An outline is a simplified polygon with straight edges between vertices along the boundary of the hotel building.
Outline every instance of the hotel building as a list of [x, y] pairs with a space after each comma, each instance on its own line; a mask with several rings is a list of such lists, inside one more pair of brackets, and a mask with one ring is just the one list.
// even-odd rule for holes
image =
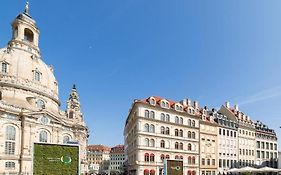
[[128, 158], [128, 173], [134, 175], [148, 175], [163, 174], [163, 159], [182, 160], [183, 162], [183, 171], [185, 175], [194, 175], [199, 174], [199, 122], [200, 116], [198, 103], [194, 102], [192, 105], [190, 100], [184, 100], [180, 102], [176, 102], [157, 97], [150, 97], [144, 100], [135, 100], [127, 118], [124, 130], [125, 144], [125, 153]]

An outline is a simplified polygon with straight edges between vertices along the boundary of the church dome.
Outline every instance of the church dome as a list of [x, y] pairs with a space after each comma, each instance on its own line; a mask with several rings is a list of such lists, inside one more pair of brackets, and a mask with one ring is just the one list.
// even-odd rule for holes
[[[46, 64], [42, 59], [38, 45], [39, 41], [39, 30], [36, 25], [35, 21], [29, 14], [27, 5], [25, 11], [16, 17], [12, 24], [13, 35], [11, 40], [5, 48], [0, 49], [0, 82], [1, 98], [9, 104], [10, 99], [12, 104], [19, 107], [28, 109], [39, 108], [46, 108], [58, 112], [59, 106], [60, 104], [58, 96], [58, 85], [52, 67]], [[12, 102], [16, 98], [18, 103]]]

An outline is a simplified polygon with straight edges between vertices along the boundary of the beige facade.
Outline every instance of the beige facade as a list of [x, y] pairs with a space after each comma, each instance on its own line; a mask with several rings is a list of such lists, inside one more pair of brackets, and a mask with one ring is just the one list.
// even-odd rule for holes
[[184, 100], [180, 103], [157, 97], [150, 97], [144, 100], [136, 100], [133, 104], [132, 108], [127, 119], [124, 131], [125, 143], [125, 152], [128, 159], [128, 173], [131, 174], [142, 175], [147, 173], [151, 175], [164, 173], [163, 172], [164, 159], [181, 160], [183, 161], [183, 169], [184, 175], [199, 174], [199, 107], [196, 101], [192, 106], [190, 100]]
[[205, 108], [201, 110], [200, 131], [200, 158], [201, 160], [200, 165], [200, 169], [201, 175], [216, 175], [217, 173], [218, 156], [217, 155], [218, 147], [217, 142], [218, 144], [217, 133], [217, 125], [214, 119], [214, 117], [212, 113], [208, 113], [208, 110]]
[[113, 147], [112, 146], [110, 153], [110, 165], [109, 169], [111, 174], [120, 174], [124, 172], [124, 166], [125, 158], [124, 145], [117, 145]]
[[104, 173], [108, 171], [110, 162], [110, 152], [111, 148], [103, 145], [88, 145], [87, 148], [87, 160], [89, 167], [89, 172], [98, 173]]
[[88, 130], [80, 110], [80, 104], [77, 89], [73, 87], [67, 104], [67, 108], [64, 112], [59, 109], [60, 103], [58, 95], [58, 85], [53, 72], [53, 68], [45, 64], [42, 59], [38, 45], [39, 43], [39, 31], [34, 20], [29, 13], [29, 8], [27, 4], [24, 12], [19, 14], [13, 22], [12, 25], [13, 36], [6, 47], [0, 49], [0, 99], [0, 146], [0, 174], [3, 173], [18, 174], [16, 173], [32, 174], [33, 142], [40, 142], [58, 144], [67, 144], [68, 141], [78, 142], [80, 146], [81, 172], [87, 172], [86, 157], [86, 148], [88, 136]]
[[276, 134], [274, 130], [268, 128], [268, 126], [259, 121], [256, 124], [256, 162], [255, 162], [257, 166], [261, 167], [266, 166], [276, 168], [279, 166], [277, 164], [278, 160], [278, 143]]

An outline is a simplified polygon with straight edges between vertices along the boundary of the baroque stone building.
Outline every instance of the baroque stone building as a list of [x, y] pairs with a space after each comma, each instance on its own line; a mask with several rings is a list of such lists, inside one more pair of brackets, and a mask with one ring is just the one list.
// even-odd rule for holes
[[64, 111], [60, 110], [60, 104], [58, 90], [58, 83], [54, 75], [54, 69], [43, 62], [39, 47], [39, 30], [34, 19], [29, 15], [29, 7], [27, 3], [24, 11], [17, 16], [12, 23], [12, 37], [5, 48], [0, 49], [0, 144], [0, 174], [6, 173], [15, 174], [21, 173], [28, 174], [32, 174], [32, 166], [33, 146], [34, 142], [41, 142], [57, 144], [67, 144], [68, 141], [79, 142], [80, 148], [81, 172], [86, 172], [87, 168], [86, 161], [86, 148], [88, 136], [88, 129], [83, 119], [83, 116], [80, 110], [80, 104], [78, 94], [75, 86], [72, 88], [70, 96], [67, 102], [67, 109]]

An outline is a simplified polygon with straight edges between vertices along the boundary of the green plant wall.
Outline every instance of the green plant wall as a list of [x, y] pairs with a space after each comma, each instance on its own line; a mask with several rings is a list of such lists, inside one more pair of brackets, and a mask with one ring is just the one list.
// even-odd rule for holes
[[34, 146], [33, 168], [33, 174], [36, 175], [77, 175], [79, 170], [79, 147], [77, 146], [67, 145], [63, 145], [45, 144], [35, 143]]

